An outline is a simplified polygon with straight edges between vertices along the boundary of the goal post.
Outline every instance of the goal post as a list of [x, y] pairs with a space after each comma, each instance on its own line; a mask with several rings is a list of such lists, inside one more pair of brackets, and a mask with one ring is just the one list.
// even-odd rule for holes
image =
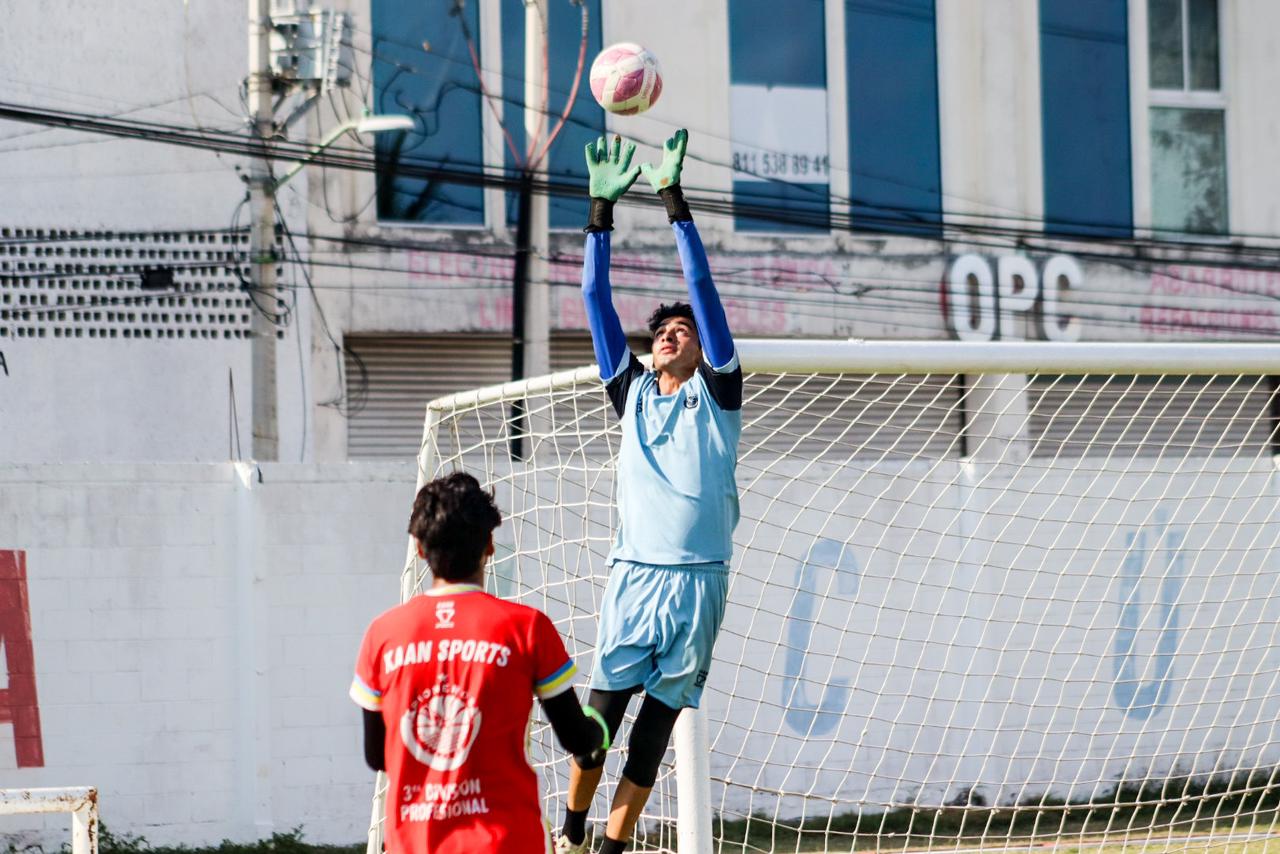
[[71, 813], [71, 854], [98, 854], [98, 811], [97, 790], [92, 787], [65, 787], [56, 788], [0, 789], [0, 816], [52, 813]]
[[[746, 381], [738, 472], [741, 506], [727, 611], [699, 719], [685, 716], [636, 838], [638, 847], [681, 851], [954, 847], [1005, 848], [1059, 842], [1088, 846], [1141, 843], [1159, 850], [1270, 836], [1280, 799], [1280, 423], [1280, 345], [744, 340], [738, 344]], [[619, 429], [594, 367], [464, 392], [428, 404], [418, 482], [461, 468], [495, 489], [504, 516], [488, 581], [493, 591], [547, 611], [582, 669], [589, 668], [616, 518], [613, 497]], [[537, 725], [532, 744], [549, 818], [559, 820], [568, 766], [546, 724]], [[402, 577], [402, 597], [420, 590], [426, 571], [411, 548]], [[603, 786], [591, 818], [604, 819], [611, 790]], [[375, 804], [370, 850], [381, 841]], [[617, 779], [615, 750], [605, 780]]]

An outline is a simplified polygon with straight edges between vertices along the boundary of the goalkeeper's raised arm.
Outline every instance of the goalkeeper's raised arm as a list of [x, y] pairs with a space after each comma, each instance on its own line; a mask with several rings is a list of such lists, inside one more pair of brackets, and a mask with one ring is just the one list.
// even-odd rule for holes
[[646, 164], [641, 165], [641, 172], [664, 203], [675, 237], [701, 346], [706, 361], [716, 373], [731, 373], [737, 365], [735, 348], [724, 311], [710, 271], [705, 251], [680, 184], [683, 161], [687, 147], [687, 131], [681, 128], [664, 145], [663, 159], [657, 167]]
[[586, 156], [590, 177], [590, 210], [584, 254], [582, 290], [595, 353], [602, 379], [609, 382], [626, 370], [632, 358], [623, 329], [613, 304], [609, 279], [610, 235], [613, 225], [612, 212], [615, 203], [635, 181], [640, 173], [640, 167], [631, 165], [636, 146], [615, 136], [611, 149], [604, 137], [586, 146]]

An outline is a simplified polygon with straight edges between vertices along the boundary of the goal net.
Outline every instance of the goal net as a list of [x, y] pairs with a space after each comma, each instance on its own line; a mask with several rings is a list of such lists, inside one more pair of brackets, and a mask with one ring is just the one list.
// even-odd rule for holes
[[[1271, 371], [1280, 369], [1273, 345], [1030, 344], [1016, 343], [745, 341], [739, 347], [747, 375], [738, 471], [742, 516], [736, 532], [729, 605], [703, 701], [706, 740], [692, 751], [710, 769], [700, 798], [708, 830], [700, 849], [759, 851], [1133, 845], [1175, 851], [1269, 837], [1280, 799], [1280, 478], [1276, 463], [1280, 401]], [[492, 591], [547, 611], [584, 673], [590, 668], [616, 515], [613, 502], [619, 429], [593, 367], [458, 395], [429, 404], [420, 461], [421, 480], [463, 468], [495, 488], [506, 520], [489, 577]], [[677, 849], [677, 754], [669, 752], [635, 841], [638, 848]], [[533, 747], [550, 822], [562, 819], [568, 764], [545, 723], [537, 721]], [[420, 589], [426, 569], [410, 555], [401, 595]], [[612, 789], [605, 785], [590, 816], [603, 821]], [[613, 751], [604, 780], [616, 781], [623, 751]]]

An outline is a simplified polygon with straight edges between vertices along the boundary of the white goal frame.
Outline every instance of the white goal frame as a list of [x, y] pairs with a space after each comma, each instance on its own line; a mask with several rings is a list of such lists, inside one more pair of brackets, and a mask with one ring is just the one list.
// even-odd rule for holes
[[97, 854], [99, 819], [97, 790], [93, 787], [65, 787], [57, 788], [0, 789], [0, 816], [25, 814], [70, 813], [72, 818], [72, 854]]
[[[1168, 375], [1280, 375], [1280, 343], [1178, 343], [885, 341], [790, 339], [746, 339], [737, 342], [743, 373], [803, 373], [991, 375], [1059, 374]], [[680, 854], [712, 854], [714, 843], [711, 820], [712, 804], [708, 766], [709, 745], [706, 722], [701, 713], [681, 715], [675, 736], [678, 811], [677, 846]], [[535, 378], [465, 391], [433, 400], [427, 405], [415, 491], [434, 475], [433, 437], [439, 425], [451, 412], [503, 401], [513, 401], [575, 386], [599, 377], [594, 365]], [[380, 851], [382, 830], [378, 819], [386, 777], [379, 775], [379, 794], [375, 799], [368, 851]], [[402, 599], [412, 595], [415, 581], [406, 573], [402, 578]], [[408, 566], [416, 554], [410, 542]]]

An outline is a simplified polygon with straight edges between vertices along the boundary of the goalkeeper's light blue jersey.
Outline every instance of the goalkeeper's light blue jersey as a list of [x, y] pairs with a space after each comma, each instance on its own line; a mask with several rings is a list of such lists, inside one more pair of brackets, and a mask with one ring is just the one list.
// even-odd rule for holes
[[630, 352], [628, 360], [606, 386], [623, 425], [617, 477], [619, 527], [609, 563], [621, 560], [658, 566], [706, 563], [728, 563], [732, 554], [732, 535], [740, 516], [736, 481], [737, 449], [741, 428], [742, 375], [736, 357], [719, 373], [703, 362], [696, 373], [672, 395], [661, 395], [655, 373], [644, 368]]
[[690, 218], [672, 223], [698, 333], [706, 362], [672, 395], [661, 395], [656, 374], [645, 369], [628, 348], [624, 332], [612, 303], [609, 279], [610, 239], [608, 231], [588, 233], [584, 252], [583, 293], [601, 376], [624, 429], [618, 464], [619, 531], [609, 560], [661, 566], [728, 563], [732, 552], [732, 535], [740, 514], [736, 484], [737, 446], [741, 429], [742, 375], [735, 348], [697, 229]]

